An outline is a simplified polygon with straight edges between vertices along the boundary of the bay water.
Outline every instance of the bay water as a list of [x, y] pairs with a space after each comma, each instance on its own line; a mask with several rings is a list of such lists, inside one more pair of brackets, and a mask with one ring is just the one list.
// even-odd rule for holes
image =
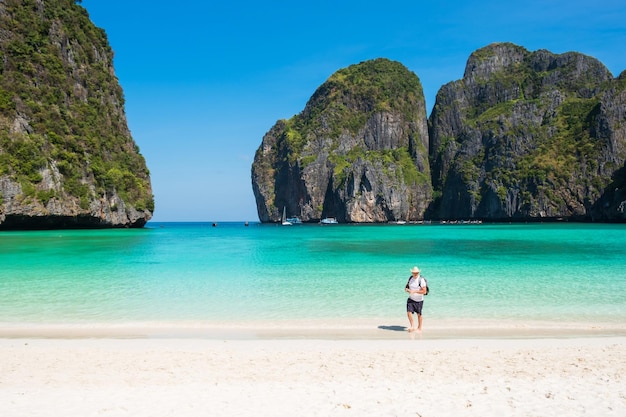
[[404, 286], [414, 265], [419, 266], [431, 289], [424, 306], [425, 317], [446, 321], [476, 320], [518, 322], [625, 324], [626, 320], [626, 224], [535, 223], [527, 224], [312, 225], [285, 226], [254, 223], [149, 223], [144, 229], [0, 232], [0, 324], [10, 325], [162, 323], [199, 323], [295, 321], [344, 321], [393, 317], [399, 325], [406, 321]]

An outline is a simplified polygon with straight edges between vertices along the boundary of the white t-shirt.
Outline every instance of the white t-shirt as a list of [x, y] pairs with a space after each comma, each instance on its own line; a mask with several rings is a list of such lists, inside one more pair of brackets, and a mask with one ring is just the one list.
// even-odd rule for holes
[[[409, 290], [417, 290], [422, 289], [426, 287], [426, 283], [424, 279], [420, 276], [416, 279], [412, 276], [409, 281]], [[423, 301], [424, 297], [423, 294], [410, 294], [408, 297], [414, 301]]]

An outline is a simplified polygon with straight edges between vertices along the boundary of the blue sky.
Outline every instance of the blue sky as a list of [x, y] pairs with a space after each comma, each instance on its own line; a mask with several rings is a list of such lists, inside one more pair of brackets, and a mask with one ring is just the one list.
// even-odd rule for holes
[[575, 51], [598, 58], [616, 76], [626, 68], [626, 3], [622, 0], [580, 1], [576, 0], [476, 1], [341, 1], [233, 1], [192, 0], [177, 2], [161, 0], [82, 0], [94, 24], [105, 30], [115, 54], [114, 68], [125, 95], [128, 124], [150, 170], [156, 206], [153, 221], [258, 221], [250, 176], [254, 154], [266, 132], [280, 119], [287, 119], [300, 112], [317, 87], [337, 70], [370, 59], [385, 57], [402, 63], [419, 77], [423, 86], [428, 112], [432, 109], [437, 91], [444, 84], [462, 77], [466, 61], [472, 52], [493, 42], [512, 42], [531, 50], [546, 49], [556, 53]]

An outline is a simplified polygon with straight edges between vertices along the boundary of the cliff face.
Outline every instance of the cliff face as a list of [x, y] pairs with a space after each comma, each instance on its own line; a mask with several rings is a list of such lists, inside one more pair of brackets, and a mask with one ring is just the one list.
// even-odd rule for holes
[[92, 24], [86, 11], [72, 0], [0, 0], [0, 228], [142, 227], [151, 217], [154, 205], [148, 169], [128, 129], [124, 109], [124, 99], [112, 65], [113, 54], [104, 32]]
[[304, 221], [315, 221], [325, 217], [337, 217], [340, 222], [381, 222], [391, 220], [415, 220], [422, 219], [432, 195], [428, 157], [428, 140], [425, 104], [419, 78], [399, 63], [383, 59], [377, 59], [348, 67], [333, 74], [313, 95], [301, 113], [288, 120], [279, 121], [264, 137], [252, 164], [252, 182], [260, 221], [267, 222], [280, 220], [284, 207], [289, 216], [298, 216]]
[[302, 113], [287, 121], [279, 121], [265, 136], [252, 166], [252, 180], [260, 221], [279, 221], [282, 208], [309, 221], [333, 215], [346, 222], [386, 222], [391, 220], [452, 219], [514, 220], [523, 221], [561, 219], [588, 221], [626, 221], [626, 71], [616, 78], [596, 59], [577, 53], [554, 54], [544, 50], [533, 52], [509, 43], [488, 45], [469, 56], [463, 79], [442, 86], [425, 130], [425, 109], [419, 80], [401, 65], [385, 60], [368, 61], [337, 72], [317, 90]]
[[590, 211], [592, 218], [602, 220], [613, 220], [626, 221], [626, 71], [623, 71], [618, 78], [610, 83], [605, 92], [601, 95], [599, 112], [597, 117], [594, 121], [593, 132], [597, 135], [603, 146], [600, 161], [605, 161], [605, 176], [608, 176], [615, 167], [620, 167], [612, 173], [610, 182], [604, 187], [601, 197], [594, 202]]
[[445, 219], [479, 218], [492, 220], [513, 219], [521, 220], [567, 218], [577, 220], [624, 220], [623, 168], [626, 155], [624, 89], [623, 77], [615, 79], [599, 61], [578, 53], [553, 54], [544, 50], [532, 52], [511, 44], [494, 44], [474, 52], [469, 58], [463, 79], [442, 86], [429, 120], [430, 154], [434, 188], [441, 193], [429, 210], [429, 217]]

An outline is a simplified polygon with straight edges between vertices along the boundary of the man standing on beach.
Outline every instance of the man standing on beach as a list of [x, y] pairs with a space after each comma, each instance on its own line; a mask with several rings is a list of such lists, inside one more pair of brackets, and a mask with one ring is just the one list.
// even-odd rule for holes
[[[410, 325], [409, 332], [420, 331], [422, 330], [422, 314], [423, 300], [427, 285], [425, 279], [420, 276], [420, 269], [415, 265], [411, 270], [412, 274], [405, 287], [405, 292], [409, 293], [409, 297], [407, 300], [407, 314]], [[418, 324], [416, 329], [414, 325], [413, 312], [417, 315]]]

